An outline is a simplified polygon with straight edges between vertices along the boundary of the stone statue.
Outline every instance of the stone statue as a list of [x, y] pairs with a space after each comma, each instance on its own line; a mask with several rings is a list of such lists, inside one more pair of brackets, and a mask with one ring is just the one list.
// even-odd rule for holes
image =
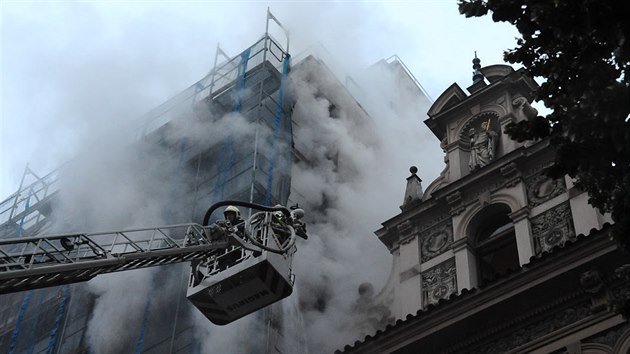
[[469, 162], [469, 166], [471, 171], [487, 165], [493, 160], [495, 156], [497, 138], [497, 133], [490, 129], [490, 120], [481, 123], [481, 130], [477, 132], [473, 127], [469, 131], [471, 150]]

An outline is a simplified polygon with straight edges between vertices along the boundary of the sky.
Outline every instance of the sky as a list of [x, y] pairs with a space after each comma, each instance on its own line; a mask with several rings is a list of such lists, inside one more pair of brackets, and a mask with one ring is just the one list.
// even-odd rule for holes
[[[494, 23], [489, 17], [468, 19], [458, 13], [456, 1], [283, 1], [275, 2], [241, 1], [143, 1], [133, 2], [111, 1], [5, 1], [0, 2], [1, 25], [0, 80], [0, 199], [6, 198], [17, 189], [26, 164], [39, 175], [46, 174], [73, 157], [94, 133], [132, 125], [139, 116], [192, 84], [205, 75], [212, 67], [217, 44], [229, 55], [235, 55], [256, 41], [264, 32], [267, 6], [290, 32], [290, 52], [295, 56], [312, 46], [324, 46], [330, 55], [329, 64], [339, 76], [356, 75], [375, 62], [395, 54], [401, 58], [433, 99], [455, 82], [465, 89], [471, 82], [473, 57], [475, 50], [484, 65], [503, 63], [502, 51], [515, 46], [516, 30], [509, 25]], [[418, 114], [417, 125], [427, 118], [423, 112]]]

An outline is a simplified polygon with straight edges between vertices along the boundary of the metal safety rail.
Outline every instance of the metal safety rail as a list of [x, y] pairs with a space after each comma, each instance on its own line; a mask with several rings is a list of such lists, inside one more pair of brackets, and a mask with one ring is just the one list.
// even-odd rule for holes
[[[137, 122], [141, 125], [139, 138], [148, 135], [177, 117], [186, 116], [185, 112], [193, 114], [192, 109], [199, 99], [207, 98], [213, 100], [225, 95], [225, 99], [233, 99], [234, 89], [238, 87], [239, 71], [243, 69], [243, 59], [247, 56], [247, 68], [263, 68], [263, 73], [272, 68], [280, 74], [285, 59], [288, 55], [288, 51], [269, 35], [265, 34], [262, 38], [237, 56], [230, 57], [217, 46], [217, 50], [213, 67], [207, 75], [180, 93], [144, 115]], [[244, 93], [256, 93], [250, 90], [251, 86], [263, 78], [252, 78], [253, 72], [247, 69], [248, 78]], [[242, 103], [245, 107], [247, 98], [243, 96]], [[224, 57], [225, 61], [219, 62], [219, 56]], [[228, 108], [232, 108], [229, 104]]]
[[209, 257], [213, 250], [227, 248], [229, 243], [225, 240], [209, 242], [204, 235], [204, 229], [200, 224], [190, 223], [158, 227], [109, 232], [89, 233], [76, 233], [34, 237], [26, 237], [0, 240], [0, 294], [85, 281], [101, 274], [183, 262]]
[[40, 231], [46, 223], [48, 218], [52, 212], [52, 201], [56, 194], [58, 189], [58, 169], [42, 177], [40, 177], [36, 174], [27, 166], [22, 177], [18, 190], [5, 200], [0, 202], [0, 238], [8, 238], [24, 236]]

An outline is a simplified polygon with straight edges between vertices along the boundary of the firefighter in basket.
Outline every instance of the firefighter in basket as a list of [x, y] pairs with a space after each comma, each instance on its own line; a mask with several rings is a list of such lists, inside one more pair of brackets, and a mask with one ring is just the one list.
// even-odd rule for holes
[[[283, 241], [290, 237], [291, 232], [288, 226], [292, 226], [297, 236], [307, 239], [305, 224], [300, 220], [304, 215], [304, 211], [297, 206], [291, 207], [291, 215], [288, 217], [280, 211], [273, 212], [272, 222], [271, 227], [276, 234]], [[279, 204], [277, 207], [281, 207]]]
[[224, 213], [224, 220], [217, 220], [214, 224], [210, 225], [206, 228], [206, 236], [210, 242], [224, 240], [234, 233], [242, 239], [244, 230], [244, 221], [241, 217], [240, 211], [237, 207], [230, 205], [225, 208]]

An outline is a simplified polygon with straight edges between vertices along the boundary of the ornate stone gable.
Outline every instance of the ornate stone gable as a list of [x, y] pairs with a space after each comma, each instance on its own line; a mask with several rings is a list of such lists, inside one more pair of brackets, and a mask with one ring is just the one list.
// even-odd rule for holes
[[566, 186], [563, 179], [553, 179], [545, 175], [543, 170], [526, 178], [525, 181], [527, 192], [529, 206], [534, 207], [543, 203], [546, 201], [551, 199], [566, 192]]
[[445, 218], [444, 220], [423, 231], [420, 235], [421, 261], [423, 263], [440, 254], [448, 250], [453, 241], [453, 230], [451, 218]]
[[441, 299], [447, 298], [449, 295], [457, 292], [456, 270], [455, 265], [455, 259], [452, 258], [422, 273], [422, 294], [424, 306], [437, 303]]
[[556, 246], [561, 246], [567, 241], [575, 237], [573, 227], [569, 203], [565, 202], [536, 216], [531, 219], [532, 231], [534, 239], [535, 249], [536, 254], [547, 252]]
[[[609, 352], [625, 352], [630, 342], [630, 326], [615, 326], [618, 320], [606, 306], [608, 298], [615, 300], [630, 297], [630, 286], [619, 286], [606, 276], [624, 258], [606, 237], [580, 237], [568, 247], [561, 247], [568, 241], [575, 240], [575, 234], [590, 230], [592, 235], [609, 235], [608, 229], [600, 229], [603, 218], [588, 207], [586, 197], [578, 190], [569, 190], [570, 180], [548, 178], [544, 171], [553, 164], [557, 151], [551, 147], [548, 139], [521, 142], [513, 141], [503, 134], [506, 124], [536, 117], [535, 110], [529, 105], [530, 93], [535, 84], [520, 72], [507, 78], [498, 75], [492, 87], [471, 91], [471, 96], [460, 99], [455, 91], [441, 97], [440, 103], [432, 108], [427, 124], [440, 141], [445, 154], [446, 168], [424, 193], [422, 200], [387, 222], [395, 261], [390, 286], [395, 289], [396, 323], [348, 348], [347, 352], [417, 352], [468, 353], [545, 352], [561, 353], [579, 351], [580, 345], [584, 354], [595, 348], [610, 348]], [[472, 150], [477, 154], [474, 161], [470, 158]], [[420, 306], [426, 310], [413, 315]], [[485, 274], [495, 275], [488, 281]], [[630, 285], [630, 274], [624, 282]], [[489, 142], [496, 138], [496, 146]]]

